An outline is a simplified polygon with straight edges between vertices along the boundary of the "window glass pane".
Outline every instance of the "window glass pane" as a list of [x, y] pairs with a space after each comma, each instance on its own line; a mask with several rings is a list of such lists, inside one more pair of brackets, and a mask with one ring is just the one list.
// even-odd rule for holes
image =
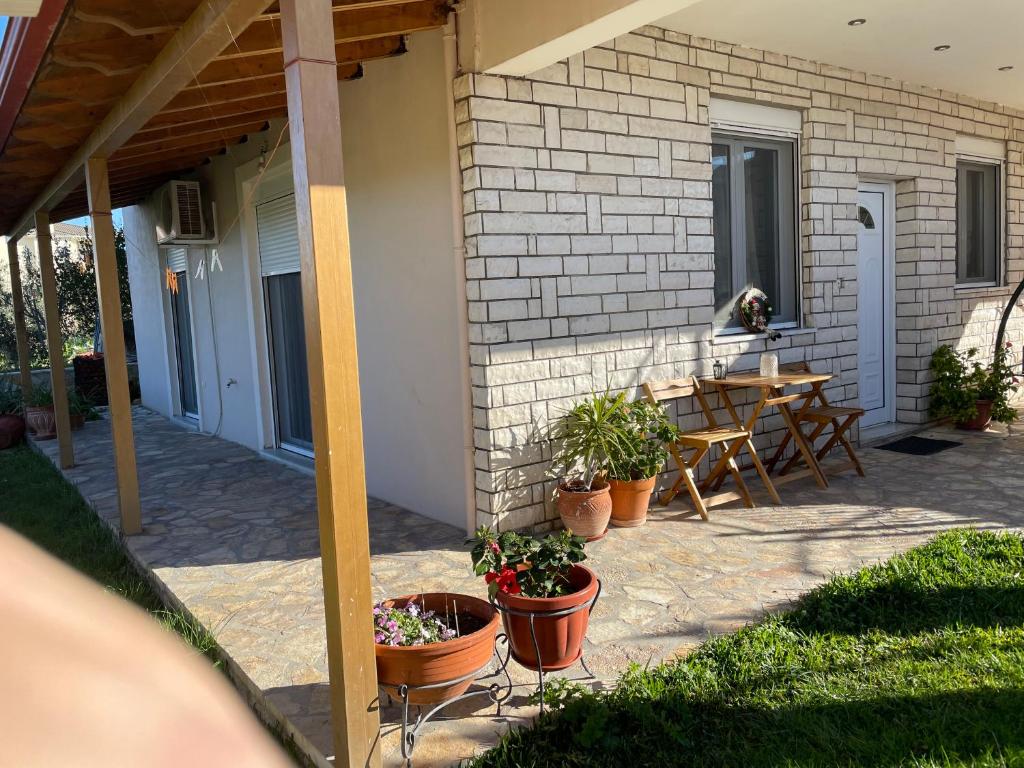
[[997, 188], [998, 184], [998, 166], [962, 162], [958, 164], [957, 183], [957, 278], [959, 282], [994, 282], [996, 278], [996, 267], [998, 255], [997, 221], [999, 213]]
[[198, 403], [193, 354], [188, 288], [188, 276], [186, 272], [176, 272], [178, 291], [171, 294], [171, 301], [174, 337], [180, 391], [181, 407], [184, 415], [198, 416]]
[[729, 305], [733, 297], [732, 274], [732, 253], [729, 146], [724, 144], [712, 144], [712, 179], [715, 293], [715, 313]]
[[279, 437], [281, 444], [312, 451], [312, 433], [300, 273], [291, 273], [266, 277], [270, 331], [273, 359], [274, 391], [277, 409]]
[[778, 152], [773, 149], [758, 147], [745, 147], [743, 154], [745, 193], [744, 225], [746, 233], [746, 285], [758, 288], [765, 292], [772, 304], [777, 307], [779, 302], [779, 257]]

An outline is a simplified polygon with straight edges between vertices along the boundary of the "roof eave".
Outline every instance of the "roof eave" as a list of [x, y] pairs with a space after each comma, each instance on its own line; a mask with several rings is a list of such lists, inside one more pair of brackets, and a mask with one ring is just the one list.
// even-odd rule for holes
[[17, 17], [10, 19], [0, 52], [0, 153], [5, 147], [12, 128], [41, 65], [48, 46], [66, 7], [67, 0], [43, 0], [39, 13], [36, 17]]

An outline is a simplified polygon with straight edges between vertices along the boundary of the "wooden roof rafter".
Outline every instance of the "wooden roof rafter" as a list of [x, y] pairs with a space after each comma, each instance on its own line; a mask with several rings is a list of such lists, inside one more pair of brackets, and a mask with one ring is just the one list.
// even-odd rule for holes
[[[47, 192], [52, 210], [74, 216], [85, 212], [80, 171], [68, 174], [69, 164], [80, 155], [101, 126], [109, 123], [126, 98], [171, 46], [200, 5], [200, 0], [164, 0], [160, 3], [137, 3], [130, 0], [70, 0], [70, 9], [54, 37], [36, 83], [11, 131], [7, 150], [0, 158], [0, 179], [15, 191], [12, 210], [0, 210], [0, 232], [19, 226]], [[266, 6], [246, 24], [235, 24], [219, 49], [206, 60], [190, 59], [191, 68], [180, 71], [176, 87], [163, 90], [164, 102], [140, 123], [117, 131], [116, 141], [108, 141], [113, 199], [136, 202], [153, 188], [141, 174], [163, 181], [165, 172], [183, 173], [265, 127], [269, 121], [287, 116], [279, 11], [276, 3], [259, 0], [205, 0], [204, 5], [258, 4]], [[444, 25], [450, 8], [448, 0], [332, 0], [339, 81], [363, 76], [362, 63], [405, 53], [407, 34]], [[59, 206], [53, 198], [68, 199]]]

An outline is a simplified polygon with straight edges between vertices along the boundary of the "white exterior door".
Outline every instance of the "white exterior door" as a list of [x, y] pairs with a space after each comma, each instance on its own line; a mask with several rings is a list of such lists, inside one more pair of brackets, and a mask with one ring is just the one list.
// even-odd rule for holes
[[892, 185], [877, 183], [862, 183], [859, 188], [857, 277], [858, 283], [858, 335], [859, 403], [866, 412], [861, 421], [863, 427], [895, 421], [895, 328], [894, 291], [895, 269], [892, 208], [894, 192]]

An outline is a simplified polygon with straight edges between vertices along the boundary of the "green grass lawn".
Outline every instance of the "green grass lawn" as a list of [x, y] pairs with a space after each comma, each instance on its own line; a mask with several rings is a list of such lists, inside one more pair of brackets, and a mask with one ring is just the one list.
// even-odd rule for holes
[[562, 766], [1024, 766], [1024, 540], [1019, 535], [956, 530], [880, 565], [836, 578], [805, 596], [792, 609], [732, 634], [709, 640], [686, 658], [647, 669], [633, 668], [609, 693], [593, 694], [568, 685], [559, 692], [564, 707], [544, 717], [532, 728], [515, 732], [473, 764], [480, 767]]
[[102, 523], [76, 490], [62, 478], [50, 461], [23, 446], [0, 451], [0, 523], [12, 529], [100, 584], [108, 590], [142, 607], [164, 626], [180, 635], [187, 643], [219, 665], [215, 642], [211, 635], [183, 614], [165, 608], [147, 580], [143, 578], [128, 559], [110, 529]]

